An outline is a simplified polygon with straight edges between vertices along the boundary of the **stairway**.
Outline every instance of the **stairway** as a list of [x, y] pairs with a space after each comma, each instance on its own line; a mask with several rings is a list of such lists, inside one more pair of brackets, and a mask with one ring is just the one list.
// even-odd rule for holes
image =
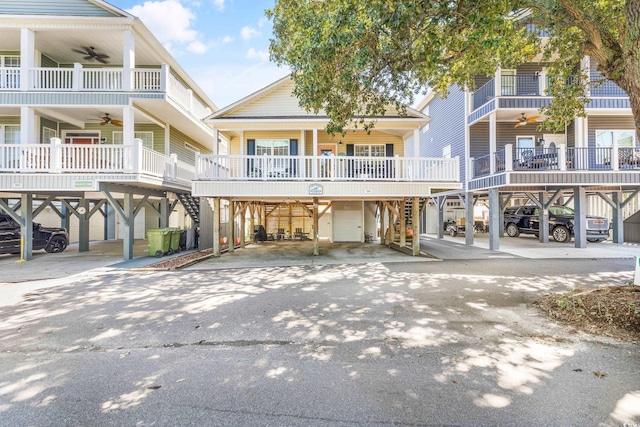
[[[404, 213], [407, 226], [412, 225], [412, 209], [413, 199], [409, 198], [405, 200], [405, 211]], [[427, 198], [420, 198], [419, 201], [419, 208], [421, 212], [423, 208], [425, 203], [427, 202]]]
[[181, 203], [195, 224], [199, 224], [200, 204], [200, 197], [195, 197], [188, 193], [182, 193], [177, 195], [178, 199]]

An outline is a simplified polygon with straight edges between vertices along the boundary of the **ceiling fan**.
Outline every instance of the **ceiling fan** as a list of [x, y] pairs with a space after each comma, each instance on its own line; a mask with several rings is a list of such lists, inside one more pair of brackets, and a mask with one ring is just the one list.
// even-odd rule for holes
[[514, 128], [518, 128], [519, 127], [524, 126], [529, 123], [536, 123], [537, 119], [541, 116], [534, 116], [527, 118], [525, 115], [525, 113], [521, 113], [522, 117], [518, 117], [517, 119], [518, 123], [515, 124]]
[[105, 116], [101, 117], [99, 117], [103, 120], [100, 124], [100, 125], [104, 125], [111, 124], [117, 126], [122, 127], [123, 125], [122, 121], [110, 118], [109, 114], [105, 112]]
[[96, 60], [101, 63], [105, 64], [109, 62], [104, 58], [109, 58], [109, 56], [105, 54], [97, 53], [92, 45], [88, 47], [82, 47], [83, 50], [76, 49], [72, 49], [72, 51], [85, 55], [83, 59], [89, 61]]

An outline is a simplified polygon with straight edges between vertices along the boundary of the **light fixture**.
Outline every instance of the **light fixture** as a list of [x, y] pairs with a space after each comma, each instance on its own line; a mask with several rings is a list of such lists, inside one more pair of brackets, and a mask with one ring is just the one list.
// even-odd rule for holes
[[538, 145], [542, 147], [544, 147], [545, 143], [545, 141], [542, 137], [539, 139], [539, 143]]
[[339, 140], [339, 143], [337, 144], [342, 145], [343, 144], [342, 140]]

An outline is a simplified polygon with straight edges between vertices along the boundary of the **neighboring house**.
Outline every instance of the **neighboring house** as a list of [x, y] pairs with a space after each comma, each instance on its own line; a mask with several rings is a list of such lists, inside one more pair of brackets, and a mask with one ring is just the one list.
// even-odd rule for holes
[[[318, 239], [324, 237], [333, 242], [365, 242], [380, 234], [385, 244], [396, 243], [403, 247], [407, 242], [407, 225], [411, 223], [416, 234], [421, 205], [418, 200], [440, 191], [460, 189], [458, 159], [416, 158], [414, 146], [406, 142], [418, 139], [419, 128], [430, 121], [428, 117], [412, 109], [403, 117], [390, 108], [384, 117], [376, 118], [374, 129], [369, 133], [361, 129], [349, 129], [343, 134], [330, 135], [324, 131], [329, 119], [322, 113], [315, 115], [302, 109], [292, 94], [293, 80], [288, 76], [209, 116], [205, 121], [220, 136], [229, 141], [229, 154], [222, 154], [200, 155], [197, 160], [197, 175], [193, 187], [194, 196], [212, 198], [214, 209], [207, 209], [206, 215], [214, 215], [213, 221], [202, 221], [201, 239], [214, 238], [203, 246], [213, 245], [217, 252], [221, 235], [218, 229], [221, 200], [228, 200], [231, 225], [228, 238], [244, 244], [246, 216], [250, 215], [249, 227], [263, 225], [268, 238], [314, 239], [316, 255]], [[414, 254], [419, 251], [419, 238], [412, 245]], [[214, 224], [213, 230], [205, 230], [206, 224]]]
[[[27, 259], [31, 258], [31, 223], [42, 212], [59, 217], [63, 225], [75, 227], [80, 251], [89, 251], [89, 240], [92, 235], [124, 239], [124, 259], [133, 258], [133, 238], [144, 238], [146, 227], [166, 226], [179, 198], [194, 223], [198, 221], [198, 202], [190, 198], [196, 152], [211, 153], [215, 132], [201, 120], [216, 110], [215, 106], [139, 19], [101, 0], [63, 0], [56, 1], [5, 2], [0, 17], [0, 209], [6, 211], [21, 223]], [[90, 229], [96, 215], [105, 217], [98, 233]]]
[[[637, 195], [640, 190], [640, 148], [627, 94], [610, 81], [605, 81], [587, 56], [582, 62], [580, 72], [588, 74], [590, 79], [588, 90], [590, 100], [586, 107], [586, 117], [578, 117], [568, 123], [565, 130], [557, 133], [538, 130], [537, 123], [544, 119], [538, 110], [552, 100], [546, 93], [548, 76], [544, 62], [530, 62], [511, 70], [499, 69], [495, 76], [475, 78], [477, 89], [471, 92], [453, 86], [445, 99], [435, 93], [429, 94], [417, 108], [433, 119], [420, 132], [420, 156], [459, 156], [463, 190], [444, 194], [433, 204], [430, 228], [442, 236], [444, 219], [463, 216], [468, 223], [474, 220], [474, 205], [487, 204], [491, 249], [499, 249], [499, 237], [503, 235], [503, 213], [508, 204], [516, 201], [536, 204], [540, 208], [541, 224], [548, 222], [548, 207], [552, 204], [572, 204], [576, 210], [576, 247], [586, 247], [585, 227], [587, 214], [606, 214], [611, 219], [613, 242], [624, 242], [623, 220], [637, 210]], [[547, 227], [542, 226], [541, 241], [548, 241]], [[466, 233], [466, 244], [473, 244], [473, 233]], [[450, 208], [450, 204], [458, 204], [460, 209]]]

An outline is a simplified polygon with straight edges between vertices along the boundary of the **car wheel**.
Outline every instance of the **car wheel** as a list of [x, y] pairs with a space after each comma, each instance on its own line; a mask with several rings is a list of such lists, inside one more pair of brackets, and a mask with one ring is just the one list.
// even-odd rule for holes
[[558, 226], [553, 229], [552, 234], [555, 241], [562, 243], [566, 243], [570, 241], [571, 237], [569, 230], [564, 226]]
[[602, 239], [591, 238], [586, 240], [589, 242], [594, 243], [598, 243], [602, 241]]
[[506, 228], [506, 232], [509, 237], [518, 237], [520, 234], [519, 230], [516, 224], [512, 223], [509, 223]]
[[454, 227], [450, 227], [449, 230], [449, 235], [453, 237], [455, 237], [457, 234], [457, 232], [455, 228]]
[[58, 253], [63, 252], [66, 248], [68, 243], [66, 238], [63, 236], [53, 236], [50, 241], [48, 245], [45, 247], [45, 251], [49, 253]]

